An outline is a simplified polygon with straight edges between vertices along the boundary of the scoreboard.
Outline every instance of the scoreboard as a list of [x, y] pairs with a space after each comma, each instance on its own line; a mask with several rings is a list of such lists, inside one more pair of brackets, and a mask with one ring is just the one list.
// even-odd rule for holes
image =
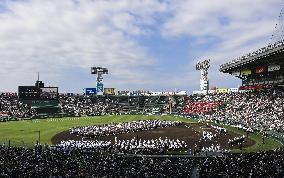
[[57, 100], [58, 98], [58, 87], [42, 87], [44, 88], [40, 88], [40, 97], [41, 101], [42, 99], [47, 100]]
[[31, 108], [35, 110], [38, 115], [53, 115], [60, 113], [58, 87], [44, 87], [44, 82], [37, 80], [35, 86], [19, 86], [18, 88], [18, 92], [19, 100], [25, 104], [28, 104]]
[[35, 86], [19, 86], [18, 91], [19, 99], [22, 100], [35, 100], [40, 98], [40, 88], [39, 88]]
[[20, 86], [18, 87], [18, 91], [19, 99], [22, 100], [57, 100], [58, 98], [58, 87], [44, 87], [40, 88], [36, 86]]

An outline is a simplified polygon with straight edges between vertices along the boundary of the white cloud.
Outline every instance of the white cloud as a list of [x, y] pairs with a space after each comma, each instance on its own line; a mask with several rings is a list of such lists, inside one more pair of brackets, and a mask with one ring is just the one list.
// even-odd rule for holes
[[[200, 1], [188, 0], [178, 0], [172, 8], [172, 17], [164, 24], [161, 32], [166, 38], [187, 37], [192, 40], [193, 46], [196, 45], [201, 46], [193, 55], [201, 60], [210, 58], [212, 62], [210, 72], [211, 86], [214, 85], [225, 87], [227, 83], [230, 88], [235, 82], [235, 85], [241, 84], [235, 78], [219, 73], [219, 65], [266, 45], [270, 42], [269, 39], [273, 32], [278, 19], [277, 18], [281, 9], [282, 1], [278, 0], [267, 1], [265, 0], [232, 0], [228, 1], [222, 0], [204, 0]], [[192, 67], [196, 62], [196, 60], [190, 60], [188, 66]], [[199, 82], [197, 79], [193, 88], [198, 89]], [[208, 39], [215, 39], [214, 44], [210, 44], [212, 41]], [[193, 72], [193, 71], [190, 72], [191, 77]]]
[[[106, 78], [111, 86], [122, 88], [130, 88], [134, 86], [145, 86], [141, 89], [154, 88], [167, 88], [176, 87], [198, 89], [199, 81], [199, 74], [194, 67], [195, 60], [190, 60], [188, 64], [183, 65], [182, 71], [187, 71], [183, 68], [188, 68], [188, 72], [176, 73], [169, 75], [155, 70], [156, 59], [150, 55], [148, 46], [143, 46], [137, 38], [154, 35], [175, 39], [182, 38], [192, 39], [190, 46], [198, 46], [192, 56], [201, 59], [212, 58], [212, 68], [210, 72], [213, 85], [226, 84], [233, 85], [229, 75], [226, 79], [218, 70], [218, 65], [268, 43], [269, 35], [273, 32], [282, 0], [199, 0], [163, 0], [84, 0], [80, 1], [70, 0], [51, 0], [47, 1], [37, 0], [13, 1], [0, 1], [0, 56], [1, 68], [0, 75], [1, 79], [0, 90], [16, 89], [16, 86], [33, 82], [37, 71], [42, 71], [44, 78], [60, 86], [67, 80], [65, 91], [91, 84], [92, 80], [88, 72], [91, 66], [99, 66], [108, 67], [111, 75]], [[76, 77], [78, 71], [85, 74], [87, 79], [82, 75]], [[162, 30], [157, 35], [156, 29]], [[216, 44], [208, 45], [213, 40]]]
[[[136, 76], [132, 75], [135, 72], [139, 72], [141, 66], [153, 64], [155, 61], [148, 53], [146, 48], [139, 45], [132, 37], [136, 35], [144, 35], [147, 29], [142, 25], [150, 25], [154, 23], [154, 14], [163, 12], [167, 6], [161, 2], [149, 0], [142, 1], [138, 0], [133, 1], [125, 0], [118, 1], [114, 0], [105, 1], [101, 0], [86, 0], [82, 1], [64, 0], [65, 1], [57, 0], [44, 1], [38, 0], [28, 0], [26, 1], [7, 1], [4, 4], [6, 10], [0, 13], [0, 52], [1, 68], [0, 77], [9, 81], [10, 85], [1, 85], [1, 88], [15, 88], [18, 84], [20, 80], [25, 80], [33, 75], [38, 71], [49, 74], [54, 73], [53, 81], [60, 75], [66, 77], [64, 72], [71, 67], [76, 67], [88, 70], [92, 66], [102, 66], [110, 68], [111, 73], [120, 77], [117, 77], [124, 82], [131, 82], [132, 78], [143, 80], [143, 75]], [[12, 75], [17, 80], [11, 81]]]

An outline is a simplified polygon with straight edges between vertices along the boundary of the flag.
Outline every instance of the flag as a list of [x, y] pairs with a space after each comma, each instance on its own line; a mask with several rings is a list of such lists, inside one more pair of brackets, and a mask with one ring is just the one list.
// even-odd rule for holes
[[256, 71], [254, 72], [258, 73], [262, 73], [265, 72], [265, 67], [261, 66], [257, 67], [256, 66]]
[[268, 72], [270, 72], [280, 70], [280, 65], [272, 65], [268, 66]]
[[240, 76], [240, 71], [233, 71], [232, 74], [234, 76]]
[[250, 75], [252, 72], [250, 69], [244, 69], [242, 70], [241, 71], [241, 75], [244, 76]]

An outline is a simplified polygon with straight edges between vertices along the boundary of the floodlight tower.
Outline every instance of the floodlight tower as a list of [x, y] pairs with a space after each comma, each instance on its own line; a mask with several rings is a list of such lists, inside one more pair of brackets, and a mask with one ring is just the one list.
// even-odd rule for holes
[[168, 109], [170, 115], [172, 113], [173, 101], [172, 97], [170, 96], [168, 96], [169, 100], [168, 101]]
[[210, 67], [210, 59], [206, 60], [205, 60], [201, 62], [198, 62], [196, 65], [196, 70], [197, 70], [201, 71], [200, 86], [200, 90], [203, 91], [208, 91], [209, 87], [208, 71]]
[[97, 76], [97, 94], [103, 94], [104, 91], [103, 86], [103, 82], [102, 84], [103, 79], [103, 75], [106, 74], [108, 74], [108, 70], [107, 68], [97, 67], [91, 67], [91, 74], [96, 74]]

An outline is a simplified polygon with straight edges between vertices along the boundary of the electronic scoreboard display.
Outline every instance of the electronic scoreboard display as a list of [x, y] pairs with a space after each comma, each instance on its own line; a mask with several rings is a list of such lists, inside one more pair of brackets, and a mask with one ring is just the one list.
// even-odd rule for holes
[[21, 100], [57, 100], [58, 98], [58, 87], [44, 87], [40, 88], [36, 86], [19, 86], [18, 91], [20, 101]]
[[59, 102], [58, 87], [44, 87], [44, 82], [37, 80], [35, 86], [19, 86], [18, 88], [18, 92], [19, 100], [25, 104], [28, 104], [31, 108], [35, 110], [37, 114], [44, 115], [54, 115], [59, 113], [60, 111], [59, 106]]
[[19, 86], [18, 91], [19, 99], [24, 100], [35, 100], [40, 98], [40, 88], [39, 88], [35, 86]]

